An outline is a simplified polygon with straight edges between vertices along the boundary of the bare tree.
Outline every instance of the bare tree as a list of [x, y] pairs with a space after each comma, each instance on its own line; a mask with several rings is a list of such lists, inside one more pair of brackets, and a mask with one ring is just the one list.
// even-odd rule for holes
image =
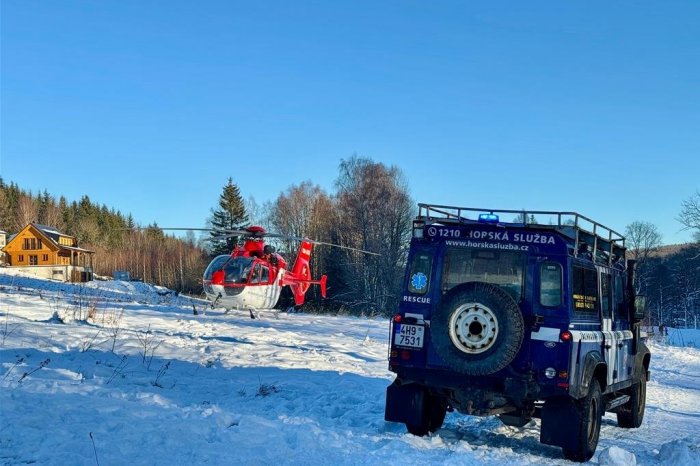
[[343, 227], [335, 229], [339, 239], [347, 246], [377, 252], [380, 256], [355, 253], [348, 254], [350, 272], [347, 277], [355, 305], [375, 312], [390, 313], [398, 303], [400, 284], [410, 236], [411, 221], [414, 211], [404, 176], [397, 167], [390, 167], [357, 156], [341, 161], [339, 179], [335, 182], [338, 188], [336, 224]]
[[[278, 196], [270, 210], [270, 222], [277, 233], [298, 237], [307, 237], [315, 240], [331, 242], [331, 228], [333, 217], [333, 206], [330, 197], [318, 186], [313, 185], [309, 180], [298, 185], [292, 186]], [[332, 252], [326, 248], [315, 248], [311, 258], [311, 270], [322, 274], [326, 270], [321, 270]], [[279, 242], [288, 253], [296, 251], [299, 246], [298, 242], [288, 241]]]
[[245, 209], [248, 215], [251, 224], [261, 226], [269, 230], [273, 227], [271, 212], [273, 208], [273, 204], [269, 201], [259, 204], [253, 196], [249, 196], [244, 202]]
[[635, 221], [625, 227], [625, 234], [628, 245], [628, 250], [632, 253], [632, 258], [639, 262], [643, 262], [648, 259], [650, 252], [661, 244], [662, 237], [657, 227], [649, 222], [643, 221]]
[[625, 235], [628, 246], [628, 250], [631, 254], [631, 258], [637, 261], [636, 287], [639, 290], [642, 283], [644, 283], [648, 274], [646, 266], [650, 253], [661, 244], [662, 237], [657, 227], [649, 222], [643, 221], [634, 221], [625, 228]]
[[38, 221], [38, 209], [36, 204], [30, 196], [23, 196], [19, 199], [17, 215], [14, 226], [16, 231], [19, 231], [29, 223]]
[[683, 225], [685, 230], [693, 230], [694, 241], [700, 243], [700, 191], [696, 191], [695, 194], [681, 203], [682, 209], [680, 214], [677, 220]]
[[49, 204], [46, 208], [43, 219], [39, 220], [44, 224], [58, 229], [59, 231], [63, 231], [64, 227], [64, 223], [62, 217], [60, 209], [53, 204]]
[[319, 240], [327, 240], [328, 236], [330, 220], [328, 216], [332, 211], [331, 201], [329, 197], [319, 186], [315, 186], [308, 180], [299, 185], [292, 186], [285, 192], [279, 195], [271, 210], [271, 223], [278, 232], [297, 237], [308, 237]]

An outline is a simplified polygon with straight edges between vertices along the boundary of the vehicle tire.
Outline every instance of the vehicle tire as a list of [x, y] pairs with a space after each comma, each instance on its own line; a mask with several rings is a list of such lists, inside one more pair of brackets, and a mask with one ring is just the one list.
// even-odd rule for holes
[[576, 441], [577, 449], [563, 449], [564, 457], [572, 461], [581, 462], [587, 461], [592, 457], [596, 450], [600, 432], [602, 418], [604, 411], [601, 389], [598, 380], [594, 378], [591, 382], [587, 396], [580, 400], [574, 401], [580, 424]]
[[442, 427], [447, 411], [447, 402], [445, 398], [436, 396], [426, 393], [424, 397], [424, 403], [423, 418], [419, 425], [406, 424], [408, 432], [417, 436], [423, 436], [435, 432]]
[[469, 282], [453, 289], [445, 295], [433, 313], [431, 320], [431, 336], [435, 349], [447, 366], [460, 373], [467, 375], [487, 375], [492, 374], [506, 367], [514, 359], [522, 344], [524, 333], [524, 321], [518, 305], [511, 296], [498, 286], [482, 282]]
[[644, 375], [629, 389], [630, 400], [626, 403], [617, 409], [617, 416], [618, 426], [622, 428], [637, 428], [641, 426], [644, 416], [646, 401], [646, 377]]

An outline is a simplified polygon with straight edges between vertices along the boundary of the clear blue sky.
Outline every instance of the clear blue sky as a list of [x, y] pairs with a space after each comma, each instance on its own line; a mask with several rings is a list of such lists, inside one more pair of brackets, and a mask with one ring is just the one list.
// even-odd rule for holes
[[415, 201], [482, 207], [579, 211], [621, 232], [632, 220], [650, 221], [662, 231], [665, 244], [689, 240], [676, 220], [682, 202], [700, 188], [700, 1], [606, 2], [322, 1], [239, 2], [229, 1], [48, 1], [2, 0], [2, 105], [0, 175], [25, 189], [65, 195], [70, 202], [87, 193], [93, 201], [132, 214], [141, 225], [155, 221], [162, 226], [203, 226], [229, 177], [258, 202], [273, 200], [288, 187], [308, 179], [332, 193], [340, 159], [356, 154], [403, 169]]

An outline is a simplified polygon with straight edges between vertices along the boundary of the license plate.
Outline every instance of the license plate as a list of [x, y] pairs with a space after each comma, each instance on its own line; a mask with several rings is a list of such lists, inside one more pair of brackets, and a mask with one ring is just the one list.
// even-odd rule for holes
[[405, 324], [397, 324], [395, 328], [394, 339], [394, 344], [397, 346], [411, 347], [418, 348], [422, 348], [424, 343], [424, 326]]

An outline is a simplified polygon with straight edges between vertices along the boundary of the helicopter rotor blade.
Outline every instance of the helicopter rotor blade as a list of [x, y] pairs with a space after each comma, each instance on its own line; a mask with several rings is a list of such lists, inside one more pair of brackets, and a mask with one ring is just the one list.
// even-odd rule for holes
[[356, 248], [321, 241], [313, 240], [312, 239], [280, 234], [272, 233], [265, 233], [265, 236], [275, 238], [286, 240], [303, 241], [308, 241], [316, 245], [324, 245], [363, 253], [373, 255], [380, 256], [380, 254]]
[[380, 254], [373, 252], [356, 248], [345, 246], [339, 245], [337, 244], [324, 242], [306, 239], [309, 241], [313, 244], [330, 246], [362, 253], [377, 256], [381, 256]]
[[[217, 240], [226, 239], [234, 237], [240, 237], [242, 236], [252, 238], [260, 238], [268, 235], [254, 235], [249, 232], [245, 231], [230, 231], [222, 231], [222, 233], [227, 233], [222, 235], [213, 235], [207, 240]], [[217, 231], [216, 229], [211, 231]]]
[[116, 229], [123, 231], [133, 231], [156, 230], [162, 230], [183, 231], [215, 231], [214, 229], [204, 228], [186, 228], [168, 227], [150, 226], [145, 227], [141, 227], [123, 228]]
[[146, 226], [146, 227], [121, 228], [117, 230], [128, 231], [141, 231], [152, 230], [175, 231], [192, 231], [213, 232], [226, 233], [221, 238], [236, 236], [257, 236], [246, 230], [230, 230], [211, 228], [197, 228], [175, 227]]
[[204, 240], [211, 241], [221, 240], [235, 237], [258, 238], [268, 237], [285, 240], [298, 241], [308, 241], [316, 245], [321, 245], [330, 246], [371, 255], [380, 256], [380, 254], [373, 252], [347, 246], [344, 246], [332, 243], [314, 240], [307, 238], [281, 234], [264, 232], [253, 232], [246, 230], [234, 230], [207, 228], [163, 227], [152, 226], [146, 227], [124, 228], [119, 230], [136, 231], [152, 230], [154, 229], [172, 231], [195, 231], [223, 233], [219, 235], [214, 235]]

